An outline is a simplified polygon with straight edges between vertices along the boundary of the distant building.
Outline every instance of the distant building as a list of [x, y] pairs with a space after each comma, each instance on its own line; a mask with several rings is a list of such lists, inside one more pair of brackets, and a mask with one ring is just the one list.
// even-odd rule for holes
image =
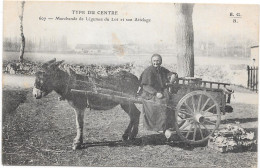
[[258, 66], [259, 62], [259, 57], [258, 59], [259, 55], [259, 46], [252, 46], [251, 49], [251, 56], [250, 57], [252, 61], [254, 66]]
[[110, 45], [100, 44], [77, 44], [75, 48], [75, 51], [78, 53], [94, 54], [104, 54], [111, 53], [112, 51], [112, 47]]
[[129, 43], [127, 44], [77, 44], [74, 50], [75, 52], [85, 54], [96, 55], [103, 54], [122, 55], [134, 54], [151, 53], [151, 51], [155, 51], [160, 53], [163, 54], [167, 53], [168, 54], [173, 54], [175, 50], [174, 46], [170, 45], [162, 45], [154, 44], [156, 45], [148, 44], [141, 44]]

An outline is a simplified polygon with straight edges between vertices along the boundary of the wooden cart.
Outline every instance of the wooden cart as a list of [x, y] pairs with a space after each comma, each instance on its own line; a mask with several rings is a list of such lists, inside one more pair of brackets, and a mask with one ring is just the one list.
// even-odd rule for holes
[[[203, 81], [199, 78], [180, 78], [173, 84], [167, 84], [170, 94], [171, 92], [170, 106], [175, 112], [175, 125], [176, 131], [180, 138], [185, 142], [191, 144], [199, 144], [208, 140], [208, 139], [214, 132], [219, 127], [221, 119], [221, 113], [225, 113], [226, 101], [226, 96], [231, 94], [225, 88], [230, 84], [215, 82]], [[141, 104], [144, 100], [139, 96], [132, 96], [119, 92], [94, 86], [96, 87], [92, 91], [72, 89], [72, 92], [82, 93], [91, 96], [100, 96], [105, 99], [113, 100], [120, 103], [121, 102], [131, 101], [132, 102]], [[83, 81], [76, 81], [80, 83], [86, 83]]]

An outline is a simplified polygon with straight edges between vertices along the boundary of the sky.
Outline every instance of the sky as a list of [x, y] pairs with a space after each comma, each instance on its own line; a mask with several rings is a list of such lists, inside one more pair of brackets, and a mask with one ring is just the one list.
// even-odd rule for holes
[[[131, 43], [142, 44], [174, 44], [175, 40], [175, 21], [176, 17], [175, 8], [173, 3], [143, 3], [137, 2], [133, 3], [119, 2], [110, 3], [106, 2], [39, 2], [27, 1], [25, 5], [24, 16], [24, 35], [28, 38], [59, 38], [63, 36], [67, 37], [69, 45], [73, 47], [77, 44], [127, 44]], [[220, 44], [233, 38], [239, 41], [245, 41], [249, 39], [257, 43], [259, 35], [259, 5], [239, 5], [199, 4], [195, 4], [192, 17], [193, 19], [194, 37], [195, 41], [211, 41]], [[4, 6], [3, 37], [19, 37], [19, 15], [20, 9], [19, 2], [11, 1], [5, 1]], [[62, 17], [77, 18], [81, 17], [85, 20], [69, 21], [54, 20], [56, 17]], [[117, 11], [118, 15], [98, 15], [96, 11]], [[98, 21], [94, 22], [86, 21], [86, 17], [104, 19], [107, 17], [110, 21]], [[241, 18], [237, 18], [237, 23], [233, 23], [233, 18], [230, 18], [230, 13], [236, 14], [240, 13]], [[141, 21], [126, 21], [126, 19], [136, 19], [134, 18], [146, 19], [150, 19], [149, 23]], [[73, 14], [72, 10], [85, 11], [85, 14]], [[125, 21], [111, 21], [111, 18], [125, 19]], [[87, 11], [95, 11], [94, 15], [87, 14]], [[40, 20], [44, 17], [54, 19]]]

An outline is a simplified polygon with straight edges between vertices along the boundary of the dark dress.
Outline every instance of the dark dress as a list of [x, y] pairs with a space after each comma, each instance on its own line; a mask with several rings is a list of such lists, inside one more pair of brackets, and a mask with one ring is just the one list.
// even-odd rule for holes
[[[146, 69], [145, 69], [140, 78], [140, 82], [142, 89], [143, 104], [144, 120], [144, 125], [146, 129], [154, 131], [164, 131], [169, 128], [172, 128], [174, 125], [173, 121], [174, 117], [174, 112], [172, 108], [169, 108], [169, 96], [168, 92], [166, 88], [166, 83], [169, 82], [168, 77], [173, 73], [161, 66], [159, 70], [153, 66], [151, 66]], [[163, 94], [163, 98], [160, 99], [156, 97], [156, 92], [160, 92]]]

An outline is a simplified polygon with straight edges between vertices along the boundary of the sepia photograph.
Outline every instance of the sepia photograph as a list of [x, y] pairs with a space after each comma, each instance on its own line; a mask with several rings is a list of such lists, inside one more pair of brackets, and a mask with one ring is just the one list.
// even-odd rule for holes
[[66, 166], [89, 167], [257, 167], [258, 122], [259, 11], [259, 4], [225, 4], [154, 2], [39, 1], [20, 0], [16, 1], [3, 0], [2, 49], [2, 166]]

